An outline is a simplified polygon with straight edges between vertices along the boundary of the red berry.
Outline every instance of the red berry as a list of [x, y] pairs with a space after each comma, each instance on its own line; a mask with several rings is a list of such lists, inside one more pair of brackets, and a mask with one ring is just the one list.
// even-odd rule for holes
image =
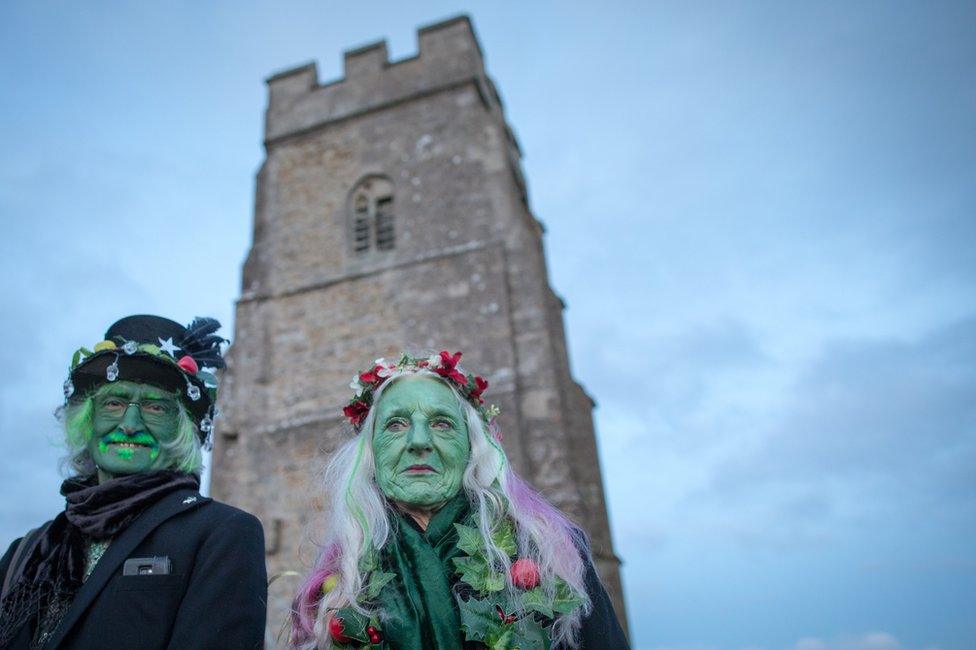
[[344, 622], [342, 618], [333, 616], [328, 623], [328, 629], [332, 638], [336, 643], [343, 644], [349, 643], [354, 640], [344, 634]]
[[198, 366], [196, 362], [192, 357], [187, 355], [180, 358], [177, 365], [189, 373], [195, 375], [199, 370]]
[[370, 625], [366, 629], [367, 634], [371, 636], [375, 634], [376, 634], [377, 630], [374, 626]]
[[539, 585], [541, 580], [538, 565], [532, 560], [528, 558], [520, 558], [510, 566], [510, 574], [512, 582], [516, 587], [526, 590], [534, 588]]

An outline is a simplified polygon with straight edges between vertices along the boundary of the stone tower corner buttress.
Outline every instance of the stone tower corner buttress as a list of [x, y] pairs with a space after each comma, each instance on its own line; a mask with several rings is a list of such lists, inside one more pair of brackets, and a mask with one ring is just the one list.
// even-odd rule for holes
[[[462, 16], [419, 29], [416, 56], [390, 63], [383, 40], [344, 53], [344, 78], [320, 84], [314, 62], [269, 77], [265, 127], [266, 157], [257, 176], [252, 247], [245, 262], [221, 404], [224, 415], [214, 446], [213, 494], [258, 515], [267, 532], [269, 574], [307, 570], [317, 551], [309, 526], [327, 488], [314, 482], [325, 456], [350, 435], [341, 416], [350, 377], [368, 361], [409, 348], [464, 350], [466, 365], [486, 375], [491, 384], [487, 397], [501, 408], [506, 450], [517, 470], [588, 531], [599, 570], [624, 621], [618, 562], [612, 547], [592, 421], [592, 402], [570, 373], [562, 317], [563, 304], [549, 286], [540, 225], [531, 213], [517, 144], [494, 85], [485, 73], [482, 52], [469, 19]], [[281, 624], [296, 585], [283, 578], [273, 585], [269, 597], [272, 629]]]

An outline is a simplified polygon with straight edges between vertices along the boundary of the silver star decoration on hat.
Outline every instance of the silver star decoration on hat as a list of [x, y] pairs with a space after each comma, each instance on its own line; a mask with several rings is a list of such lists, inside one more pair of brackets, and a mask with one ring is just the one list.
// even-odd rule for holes
[[175, 359], [176, 353], [180, 348], [173, 343], [172, 336], [164, 340], [160, 337], [158, 337], [160, 349], [168, 354]]

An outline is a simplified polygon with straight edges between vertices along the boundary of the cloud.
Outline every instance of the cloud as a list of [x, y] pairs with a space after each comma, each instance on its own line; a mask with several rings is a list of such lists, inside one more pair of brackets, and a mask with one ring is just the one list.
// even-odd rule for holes
[[[812, 637], [806, 637], [799, 640], [792, 646], [791, 650], [909, 650], [908, 646], [903, 645], [897, 638], [887, 632], [870, 632], [859, 635], [838, 637], [828, 640]], [[938, 646], [926, 646], [923, 650], [938, 650]]]
[[[883, 500], [895, 500], [937, 510], [976, 507], [976, 477], [970, 472], [976, 457], [976, 375], [976, 317], [943, 327], [918, 341], [848, 341], [831, 344], [795, 383], [789, 405], [778, 424], [769, 430], [758, 444], [733, 456], [717, 467], [709, 493], [719, 499], [734, 499], [775, 485], [806, 488], [828, 495], [837, 484], [858, 485]], [[799, 500], [784, 512], [802, 516], [822, 514], [824, 505], [809, 498], [810, 491], [807, 498]]]

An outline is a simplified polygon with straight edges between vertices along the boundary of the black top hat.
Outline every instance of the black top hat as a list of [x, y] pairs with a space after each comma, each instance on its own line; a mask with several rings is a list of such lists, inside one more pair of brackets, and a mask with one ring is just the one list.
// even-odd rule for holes
[[123, 318], [108, 328], [104, 339], [91, 350], [82, 347], [74, 354], [69, 378], [65, 383], [65, 399], [82, 399], [101, 384], [121, 380], [150, 384], [178, 394], [199, 428], [201, 441], [205, 444], [213, 425], [217, 381], [215, 371], [225, 366], [220, 347], [226, 340], [216, 334], [221, 325], [216, 319], [198, 317], [187, 327], [165, 318], [149, 315], [136, 315]]

